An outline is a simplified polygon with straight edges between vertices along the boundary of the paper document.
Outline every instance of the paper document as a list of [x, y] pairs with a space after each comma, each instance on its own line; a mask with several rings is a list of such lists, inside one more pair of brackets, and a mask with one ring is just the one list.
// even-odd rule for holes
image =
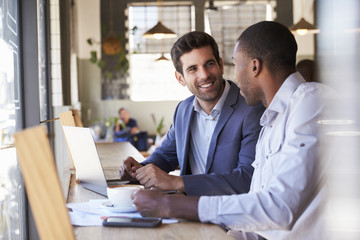
[[[102, 207], [101, 203], [109, 200], [105, 199], [94, 199], [87, 202], [75, 203], [67, 203], [66, 205], [69, 210], [69, 215], [72, 225], [77, 226], [102, 226], [103, 219], [106, 217], [111, 216], [137, 217], [142, 218], [139, 212], [124, 213], [116, 212], [110, 210], [106, 208]], [[163, 219], [161, 223], [166, 224], [176, 223], [179, 221], [175, 219]]]

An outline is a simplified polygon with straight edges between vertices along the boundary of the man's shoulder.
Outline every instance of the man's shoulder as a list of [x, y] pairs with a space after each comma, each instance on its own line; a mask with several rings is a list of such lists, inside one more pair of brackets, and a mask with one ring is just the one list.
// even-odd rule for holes
[[131, 127], [136, 127], [137, 126], [137, 122], [136, 119], [132, 118], [131, 119], [130, 117], [129, 122], [127, 125]]
[[295, 91], [293, 95], [293, 97], [297, 97], [304, 96], [308, 97], [325, 98], [330, 97], [335, 95], [335, 91], [333, 89], [326, 85], [321, 83], [313, 82], [306, 82], [301, 84], [300, 84], [298, 88]]
[[195, 98], [195, 96], [193, 95], [189, 97], [181, 101], [178, 105], [178, 107], [186, 107], [190, 105], [191, 107]]

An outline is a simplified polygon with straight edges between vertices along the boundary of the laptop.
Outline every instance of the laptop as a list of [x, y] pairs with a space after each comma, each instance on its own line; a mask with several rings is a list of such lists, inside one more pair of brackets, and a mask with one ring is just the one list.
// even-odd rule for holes
[[113, 185], [119, 185], [128, 183], [128, 181], [120, 181], [120, 179], [116, 180], [106, 180], [105, 175], [103, 170], [98, 152], [94, 141], [92, 133], [90, 128], [67, 126], [63, 126], [63, 130], [66, 138], [69, 150], [71, 154], [76, 171], [76, 176], [82, 186], [87, 189], [93, 191], [102, 195], [107, 196], [107, 187]]

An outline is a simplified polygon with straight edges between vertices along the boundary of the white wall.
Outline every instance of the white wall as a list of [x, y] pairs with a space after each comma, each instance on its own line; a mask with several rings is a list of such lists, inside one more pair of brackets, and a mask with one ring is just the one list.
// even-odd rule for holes
[[100, 0], [76, 0], [77, 17], [78, 25], [77, 29], [78, 39], [77, 49], [78, 49], [77, 55], [81, 59], [90, 58], [90, 51], [96, 50], [99, 57], [101, 56], [100, 45], [98, 44], [94, 46], [91, 46], [85, 42], [88, 38], [92, 38], [96, 40], [96, 41], [100, 41], [101, 37], [100, 16]]

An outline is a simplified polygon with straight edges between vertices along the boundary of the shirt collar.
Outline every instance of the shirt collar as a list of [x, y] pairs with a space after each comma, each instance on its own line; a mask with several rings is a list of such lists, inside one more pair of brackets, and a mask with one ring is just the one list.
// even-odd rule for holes
[[[224, 80], [225, 84], [224, 90], [220, 98], [210, 113], [209, 117], [210, 116], [214, 118], [220, 113], [225, 101], [230, 89], [230, 83], [229, 85], [228, 81]], [[207, 115], [203, 110], [196, 97], [195, 97], [193, 102], [194, 110], [202, 114], [206, 114]]]
[[283, 113], [286, 109], [290, 103], [290, 99], [292, 95], [299, 85], [305, 82], [303, 78], [299, 72], [295, 72], [287, 77], [275, 95], [267, 109], [265, 111], [260, 120], [260, 121], [261, 126], [264, 126], [271, 122], [277, 115], [279, 113]]

